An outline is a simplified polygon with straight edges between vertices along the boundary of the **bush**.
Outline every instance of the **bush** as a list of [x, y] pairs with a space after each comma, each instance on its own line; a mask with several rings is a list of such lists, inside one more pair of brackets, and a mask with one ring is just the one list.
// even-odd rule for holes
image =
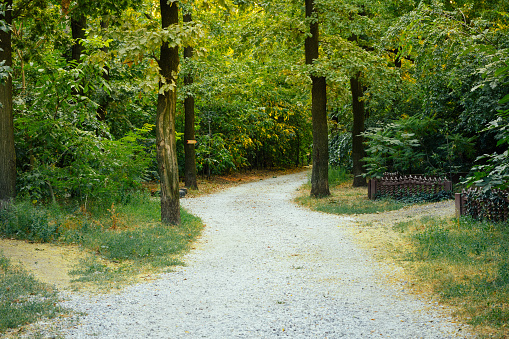
[[153, 125], [146, 125], [140, 129], [136, 129], [120, 140], [112, 140], [98, 137], [88, 132], [75, 130], [79, 137], [65, 140], [67, 150], [72, 156], [59, 164], [51, 163], [38, 163], [29, 171], [19, 172], [17, 186], [19, 194], [34, 200], [54, 200], [70, 197], [78, 199], [82, 203], [89, 200], [102, 201], [104, 205], [108, 205], [112, 202], [121, 202], [129, 198], [129, 193], [141, 189], [141, 185], [153, 160], [154, 141], [145, 136], [152, 130]]
[[59, 225], [55, 222], [50, 222], [48, 212], [42, 208], [35, 206], [29, 202], [21, 202], [23, 203], [13, 204], [3, 210], [0, 210], [0, 234], [7, 237], [12, 237], [18, 239], [24, 239], [41, 242], [49, 242], [59, 237]]
[[373, 177], [380, 177], [387, 172], [398, 172], [404, 174], [438, 174], [462, 171], [469, 163], [468, 159], [474, 155], [474, 138], [465, 137], [459, 134], [449, 134], [447, 126], [434, 118], [422, 117], [404, 117], [382, 127], [372, 128], [363, 134], [367, 144], [366, 152], [367, 156], [364, 158], [367, 175]]

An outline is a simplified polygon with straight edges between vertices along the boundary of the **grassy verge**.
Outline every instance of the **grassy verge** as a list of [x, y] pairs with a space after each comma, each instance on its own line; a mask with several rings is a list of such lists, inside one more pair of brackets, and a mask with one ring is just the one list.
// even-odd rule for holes
[[296, 198], [296, 202], [313, 210], [334, 214], [368, 214], [393, 210], [397, 210], [409, 204], [388, 199], [369, 200], [367, 196], [367, 187], [352, 187], [353, 177], [341, 168], [329, 168], [329, 183], [331, 196], [319, 199], [309, 197], [311, 186], [309, 182], [301, 191], [301, 195]]
[[29, 202], [19, 202], [10, 209], [0, 213], [0, 234], [8, 238], [26, 239], [37, 242], [50, 242], [76, 245], [93, 255], [86, 257], [79, 266], [71, 272], [77, 289], [82, 286], [108, 288], [120, 286], [124, 283], [136, 280], [140, 277], [167, 270], [172, 266], [182, 265], [181, 257], [200, 233], [203, 227], [201, 221], [183, 210], [181, 212], [182, 224], [176, 227], [163, 225], [160, 221], [160, 202], [148, 194], [140, 193], [132, 196], [129, 203], [109, 206], [91, 213], [82, 206], [73, 211], [58, 205], [46, 206], [35, 206]]
[[19, 327], [36, 321], [43, 318], [53, 318], [61, 314], [64, 310], [56, 305], [58, 301], [56, 291], [50, 286], [40, 283], [31, 275], [19, 267], [12, 265], [8, 259], [0, 252], [0, 335], [10, 329], [14, 329]]
[[452, 218], [444, 219], [427, 217], [420, 220], [400, 223], [393, 226], [393, 230], [400, 233], [403, 238], [407, 240], [410, 246], [399, 246], [393, 257], [402, 263], [420, 289], [426, 289], [438, 296], [442, 302], [455, 307], [457, 316], [477, 328], [482, 337], [499, 338], [509, 338], [509, 226], [505, 224], [497, 224], [485, 221], [481, 222], [466, 218], [456, 219]]
[[[408, 281], [416, 293], [422, 293], [434, 295], [444, 304], [452, 307], [455, 316], [474, 327], [480, 338], [509, 338], [509, 224], [476, 221], [468, 218], [442, 218], [427, 216], [420, 219], [416, 218], [404, 222], [392, 223], [385, 217], [383, 222], [372, 221], [352, 230], [362, 245], [373, 250], [380, 259], [398, 262], [404, 268], [404, 272], [390, 272], [390, 276], [398, 281]], [[315, 210], [337, 214], [367, 214], [395, 210], [411, 204], [387, 200], [370, 201], [367, 197], [367, 188], [351, 188], [351, 177], [340, 170], [333, 170], [329, 179], [332, 196], [320, 199], [309, 198], [309, 184], [296, 201]]]

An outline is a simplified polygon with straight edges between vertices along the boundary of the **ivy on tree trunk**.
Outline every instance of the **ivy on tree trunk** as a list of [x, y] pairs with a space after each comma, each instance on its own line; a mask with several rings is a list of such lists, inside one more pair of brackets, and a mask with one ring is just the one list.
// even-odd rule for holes
[[[0, 177], [0, 210], [11, 199], [15, 197], [16, 193], [16, 159], [14, 143], [13, 110], [12, 83], [12, 78], [10, 75], [0, 81]], [[12, 56], [11, 33], [0, 30], [0, 61], [5, 61], [4, 66], [12, 67]], [[0, 14], [0, 20], [5, 21], [6, 25], [10, 26], [12, 22], [12, 0], [0, 1], [4, 7], [5, 15]]]
[[[160, 180], [161, 222], [168, 224], [180, 224], [180, 212], [178, 171], [177, 158], [175, 121], [176, 113], [176, 76], [179, 66], [179, 61], [178, 46], [170, 47], [167, 42], [162, 42], [159, 63], [160, 71], [167, 84], [174, 84], [158, 95], [156, 126], [157, 157]], [[160, 0], [162, 24], [163, 29], [167, 28], [178, 23], [178, 3], [165, 0]]]
[[[312, 186], [311, 191], [311, 196], [317, 197], [321, 197], [330, 195], [328, 178], [328, 164], [329, 160], [328, 145], [327, 111], [326, 78], [322, 76], [318, 76], [311, 74], [312, 86], [312, 112], [313, 156], [313, 163], [311, 181]], [[306, 16], [310, 23], [310, 32], [311, 36], [308, 36], [305, 41], [305, 52], [306, 64], [311, 65], [314, 60], [318, 59], [319, 39], [319, 27], [313, 0], [305, 0]]]

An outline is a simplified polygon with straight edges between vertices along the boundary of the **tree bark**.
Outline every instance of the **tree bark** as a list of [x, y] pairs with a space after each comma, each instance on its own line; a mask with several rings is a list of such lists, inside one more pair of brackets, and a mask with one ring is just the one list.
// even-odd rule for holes
[[354, 177], [353, 182], [353, 187], [359, 187], [367, 185], [365, 177], [363, 177], [364, 170], [363, 168], [364, 164], [363, 159], [365, 155], [363, 136], [360, 134], [365, 131], [365, 110], [364, 101], [362, 100], [363, 94], [363, 88], [360, 79], [360, 73], [358, 73], [350, 79], [350, 84], [352, 96], [353, 128], [352, 126], [352, 150], [353, 172]]
[[[160, 178], [161, 221], [166, 224], [180, 224], [180, 212], [178, 172], [176, 145], [175, 116], [176, 118], [176, 87], [173, 87], [158, 95], [156, 126], [157, 159]], [[176, 86], [176, 80], [173, 75], [178, 73], [179, 61], [178, 47], [169, 47], [168, 43], [162, 42], [159, 64], [161, 74], [166, 80], [168, 84], [172, 83]], [[169, 3], [165, 0], [160, 0], [162, 24], [163, 29], [178, 23], [178, 6], [177, 2]]]
[[[12, 89], [12, 79], [10, 75], [0, 83], [0, 101], [1, 105], [0, 110], [0, 209], [6, 206], [8, 202], [16, 196], [16, 160], [14, 140], [13, 106]], [[4, 66], [8, 66], [12, 67], [12, 55], [11, 32], [5, 32], [0, 30], [0, 61], [5, 61]], [[9, 27], [12, 23], [12, 0], [6, 0], [1, 2], [7, 6], [3, 19]]]
[[73, 42], [71, 54], [71, 60], [72, 60], [78, 63], [81, 61], [80, 58], [83, 53], [84, 49], [83, 45], [82, 45], [78, 39], [86, 39], [85, 33], [86, 25], [87, 25], [86, 16], [83, 14], [79, 14], [77, 15], [72, 15], [71, 20], [71, 30]]
[[[108, 94], [104, 96], [106, 97], [101, 98], [99, 104], [96, 115], [98, 120], [104, 122], [106, 119], [107, 109], [109, 104], [111, 100], [111, 98], [109, 94]], [[106, 65], [104, 68], [104, 72], [102, 74], [102, 78], [107, 82], [111, 81], [110, 80], [110, 68]], [[107, 21], [101, 20], [101, 21], [100, 25], [102, 30], [107, 30], [109, 25]], [[108, 52], [108, 47], [102, 47], [101, 50], [106, 53]]]
[[[184, 101], [185, 120], [184, 133], [185, 168], [185, 186], [191, 189], [198, 190], [197, 179], [195, 143], [195, 103], [193, 95], [186, 94]], [[187, 59], [192, 58], [194, 52], [192, 47], [184, 47], [184, 58]], [[188, 73], [184, 78], [184, 86], [192, 85], [194, 80], [193, 75]], [[191, 22], [192, 18], [191, 14], [187, 14], [183, 16], [184, 22]]]
[[[311, 196], [317, 197], [321, 197], [330, 195], [328, 178], [328, 164], [329, 160], [328, 145], [327, 111], [326, 78], [321, 76], [316, 76], [311, 74], [312, 86], [312, 106], [311, 110], [312, 114], [313, 154], [313, 161], [311, 181], [312, 186], [311, 191]], [[310, 24], [310, 32], [311, 36], [308, 36], [305, 41], [305, 52], [306, 64], [312, 64], [314, 60], [318, 59], [319, 53], [319, 27], [314, 6], [314, 0], [305, 0], [306, 18], [311, 19]]]

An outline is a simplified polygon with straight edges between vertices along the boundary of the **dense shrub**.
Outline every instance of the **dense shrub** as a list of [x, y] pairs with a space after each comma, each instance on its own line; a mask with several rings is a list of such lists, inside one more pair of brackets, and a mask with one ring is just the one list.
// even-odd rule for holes
[[468, 138], [458, 134], [449, 134], [447, 124], [433, 118], [413, 116], [409, 117], [405, 116], [381, 127], [372, 128], [363, 134], [367, 144], [365, 161], [367, 174], [372, 177], [380, 177], [387, 172], [398, 172], [404, 174], [439, 174], [464, 171], [470, 167], [470, 160], [474, 155], [474, 138]]
[[0, 210], [0, 235], [18, 239], [25, 239], [42, 242], [49, 242], [59, 237], [59, 225], [55, 222], [51, 222], [48, 213], [45, 209], [35, 206], [29, 202], [23, 202], [9, 205], [6, 209]]

